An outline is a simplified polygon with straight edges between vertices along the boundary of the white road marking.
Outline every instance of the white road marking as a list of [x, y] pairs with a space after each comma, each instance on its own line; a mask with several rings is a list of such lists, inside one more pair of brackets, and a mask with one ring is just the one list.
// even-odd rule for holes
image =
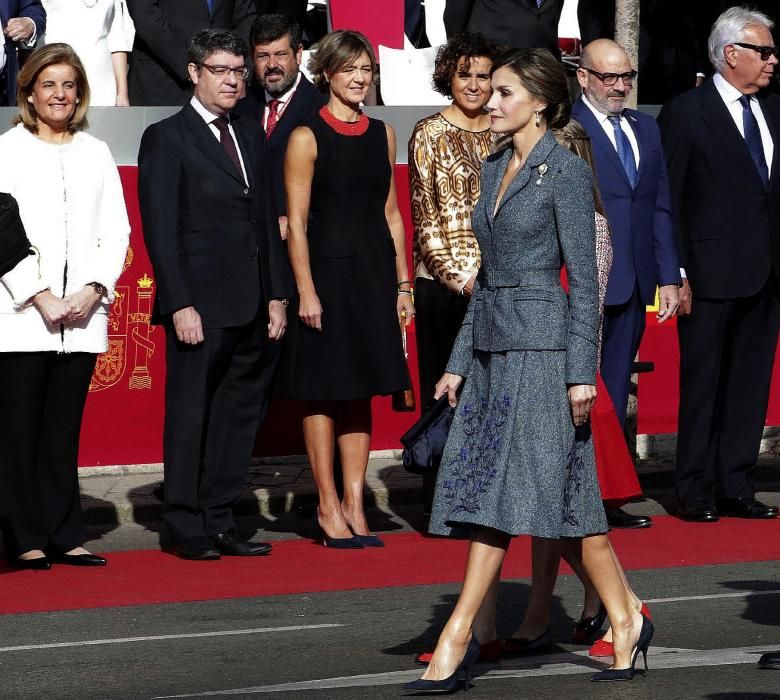
[[[168, 696], [159, 696], [153, 700], [169, 700], [180, 698], [257, 694], [397, 685], [416, 679], [420, 676], [421, 668], [411, 670], [323, 679]], [[473, 681], [477, 684], [487, 680], [519, 679], [538, 676], [551, 676], [595, 673], [606, 665], [587, 658], [587, 650], [574, 654], [556, 654], [528, 659], [512, 668], [482, 665], [477, 667], [478, 672], [484, 669]], [[777, 649], [775, 645], [723, 649], [703, 650], [689, 650], [652, 647], [649, 654], [651, 669], [668, 669], [704, 666], [720, 666], [756, 663], [760, 654]]]
[[738, 598], [753, 597], [769, 595], [780, 595], [780, 588], [776, 589], [761, 591], [746, 591], [730, 593], [703, 595], [699, 595], [680, 597], [673, 597], [653, 599], [647, 599], [643, 601], [646, 603], [651, 603], [655, 604], [664, 603], [680, 602], [700, 600], [707, 600], [729, 598]]
[[343, 624], [321, 624], [317, 625], [305, 625], [262, 628], [193, 633], [103, 639], [30, 645], [25, 645], [5, 647], [0, 647], [0, 653], [23, 651], [92, 646], [171, 640], [205, 638], [272, 633], [335, 628], [347, 626]]

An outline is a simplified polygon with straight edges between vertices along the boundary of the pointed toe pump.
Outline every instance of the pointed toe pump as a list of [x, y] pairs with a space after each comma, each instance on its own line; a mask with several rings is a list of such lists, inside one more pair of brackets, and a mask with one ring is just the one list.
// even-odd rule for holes
[[471, 668], [480, 656], [481, 644], [473, 634], [464, 656], [452, 675], [440, 680], [429, 680], [419, 679], [406, 684], [404, 690], [406, 695], [443, 694], [451, 694], [458, 690], [463, 682], [464, 691], [468, 692]]
[[654, 628], [653, 624], [646, 616], [642, 615], [643, 620], [641, 629], [639, 639], [632, 655], [630, 667], [623, 669], [608, 668], [592, 676], [591, 681], [601, 682], [604, 681], [631, 681], [637, 672], [635, 665], [638, 657], [641, 651], [643, 656], [645, 673], [648, 669], [647, 660], [647, 655], [654, 632]]

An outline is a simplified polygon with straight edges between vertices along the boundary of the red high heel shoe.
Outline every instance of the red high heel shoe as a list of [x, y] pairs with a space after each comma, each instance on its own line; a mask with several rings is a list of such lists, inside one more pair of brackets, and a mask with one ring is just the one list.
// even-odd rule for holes
[[[499, 660], [501, 656], [502, 644], [502, 640], [493, 640], [481, 645], [480, 653], [478, 658], [478, 662], [495, 662]], [[433, 656], [433, 652], [422, 652], [416, 656], [415, 661], [421, 664], [428, 664]]]
[[[614, 654], [613, 643], [607, 641], [602, 638], [596, 641], [589, 649], [589, 656], [594, 657], [612, 657]], [[643, 602], [640, 613], [649, 620], [653, 619], [647, 606]]]

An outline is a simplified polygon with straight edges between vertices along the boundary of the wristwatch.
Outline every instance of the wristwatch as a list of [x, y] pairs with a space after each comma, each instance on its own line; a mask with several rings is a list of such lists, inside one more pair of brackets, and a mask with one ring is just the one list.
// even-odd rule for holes
[[108, 291], [106, 287], [100, 283], [92, 281], [85, 285], [93, 288], [100, 298], [107, 297]]
[[281, 302], [286, 308], [290, 303], [288, 298], [275, 298], [271, 300]]

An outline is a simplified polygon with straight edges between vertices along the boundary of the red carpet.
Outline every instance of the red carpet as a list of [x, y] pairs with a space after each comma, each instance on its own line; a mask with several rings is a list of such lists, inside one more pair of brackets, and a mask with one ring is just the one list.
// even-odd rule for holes
[[[386, 548], [357, 551], [331, 551], [309, 541], [295, 540], [276, 543], [270, 558], [225, 558], [218, 562], [187, 562], [157, 551], [132, 551], [109, 554], [110, 564], [104, 569], [83, 569], [61, 565], [48, 572], [0, 570], [0, 614], [182, 602], [191, 601], [445, 583], [461, 580], [467, 542], [422, 537], [415, 532], [384, 536]], [[670, 516], [655, 517], [655, 525], [648, 530], [612, 532], [611, 538], [624, 567], [630, 570], [780, 560], [780, 520], [754, 521], [727, 519], [715, 524], [688, 524]], [[529, 537], [514, 541], [504, 568], [503, 578], [520, 578], [530, 576]]]

